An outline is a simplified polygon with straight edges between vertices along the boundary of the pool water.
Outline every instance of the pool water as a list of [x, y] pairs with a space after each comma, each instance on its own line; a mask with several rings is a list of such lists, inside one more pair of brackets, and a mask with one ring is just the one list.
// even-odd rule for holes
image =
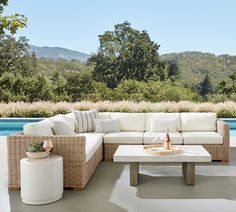
[[228, 123], [230, 128], [230, 136], [236, 136], [236, 119], [224, 119], [224, 121]]
[[0, 118], [0, 136], [4, 136], [13, 135], [20, 133], [22, 130], [23, 132], [23, 126], [28, 123], [37, 122], [43, 119], [41, 118]]

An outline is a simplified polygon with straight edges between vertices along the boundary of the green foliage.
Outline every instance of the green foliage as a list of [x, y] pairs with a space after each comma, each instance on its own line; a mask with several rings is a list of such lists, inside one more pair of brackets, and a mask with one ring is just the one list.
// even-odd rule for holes
[[124, 22], [124, 23], [115, 25], [115, 31], [108, 31], [103, 34], [99, 36], [100, 45], [97, 53], [91, 56], [88, 61], [95, 65], [93, 72], [93, 76], [96, 81], [102, 82], [106, 84], [109, 88], [114, 88], [121, 82], [125, 80], [132, 79], [141, 81], [154, 80], [165, 80], [165, 67], [164, 63], [160, 62], [158, 53], [159, 45], [153, 42], [146, 31], [139, 31], [132, 28], [129, 22]]
[[92, 70], [92, 66], [87, 66], [84, 64], [78, 61], [57, 60], [47, 59], [38, 59], [37, 62], [38, 69], [43, 73], [47, 75], [52, 76], [56, 73], [62, 73], [60, 74], [67, 72], [81, 72], [86, 71], [91, 72]]
[[0, 0], [0, 37], [5, 35], [8, 30], [11, 34], [15, 34], [18, 29], [26, 27], [27, 22], [27, 18], [23, 15], [19, 14], [16, 14], [8, 16], [2, 16], [2, 13], [5, 5], [6, 7], [8, 3], [8, 0]]
[[212, 91], [212, 86], [210, 78], [208, 75], [209, 74], [207, 74], [202, 82], [200, 83], [199, 88], [199, 93], [201, 96], [206, 97], [206, 95], [211, 93]]
[[14, 38], [10, 36], [3, 36], [1, 37], [0, 38], [0, 76], [5, 72], [12, 72], [26, 76], [33, 74], [38, 71], [37, 70], [37, 64], [35, 55], [30, 55], [28, 50], [29, 48], [27, 41], [28, 40], [23, 37], [21, 37], [17, 40]]
[[188, 89], [175, 86], [165, 83], [157, 81], [153, 81], [145, 83], [146, 82], [142, 82], [131, 80], [127, 80], [122, 83], [116, 88], [112, 99], [116, 101], [121, 100], [146, 101], [154, 102], [167, 101], [193, 100], [191, 101], [197, 100], [198, 96], [197, 94]]
[[94, 81], [92, 85], [93, 87], [90, 93], [86, 96], [85, 100], [98, 101], [102, 101], [106, 100], [117, 101], [129, 100], [137, 102], [144, 101], [156, 102], [165, 101], [173, 101], [190, 100], [194, 101], [198, 100], [198, 95], [194, 92], [189, 89], [175, 86], [158, 81], [142, 82], [135, 80], [126, 80], [121, 83], [114, 89], [110, 89], [105, 86], [105, 84], [95, 82]]
[[197, 93], [198, 89], [198, 86], [207, 73], [211, 79], [213, 92], [217, 91], [218, 85], [223, 79], [228, 85], [231, 81], [227, 76], [235, 72], [236, 72], [236, 56], [225, 55], [221, 55], [217, 56], [213, 54], [208, 53], [196, 52], [183, 52], [181, 53], [177, 53], [165, 54], [160, 57], [162, 61], [175, 61], [178, 66], [179, 70], [179, 74], [176, 80], [178, 84], [180, 84], [190, 88], [194, 88]]
[[71, 97], [71, 101], [75, 102], [76, 101], [81, 101], [86, 95], [90, 91], [92, 83], [92, 77], [91, 72], [90, 72], [84, 71], [86, 72], [66, 72], [64, 76], [68, 83], [66, 84], [67, 94]]
[[85, 97], [84, 100], [90, 100], [94, 102], [100, 101], [113, 100], [114, 98], [114, 94], [113, 90], [109, 88], [103, 83], [98, 82], [94, 81], [93, 81], [91, 85], [91, 88], [89, 92]]
[[29, 152], [41, 152], [45, 151], [43, 147], [43, 142], [39, 142], [41, 143], [32, 144], [28, 145], [30, 146], [26, 148], [26, 151]]
[[167, 72], [168, 80], [169, 78], [172, 83], [176, 81], [175, 80], [178, 78], [179, 72], [179, 68], [175, 60], [172, 60], [168, 61], [164, 61], [165, 65], [166, 64], [167, 68]]

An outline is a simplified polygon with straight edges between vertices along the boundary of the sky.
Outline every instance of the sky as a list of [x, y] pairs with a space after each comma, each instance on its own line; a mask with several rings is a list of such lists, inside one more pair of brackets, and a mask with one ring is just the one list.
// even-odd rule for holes
[[106, 31], [110, 31], [114, 29], [114, 25], [126, 21], [130, 22], [132, 27], [139, 30], [146, 30], [149, 34], [152, 40], [161, 45], [159, 52], [161, 54], [174, 52], [191, 51], [198, 51], [214, 53], [218, 55], [223, 54], [227, 54], [236, 55], [236, 0], [117, 0], [68, 0], [64, 1], [60, 0], [9, 0], [8, 5], [5, 10], [4, 15], [19, 13], [24, 14], [28, 19], [28, 27], [18, 31], [16, 37], [23, 36], [28, 38], [30, 44], [41, 46], [62, 47], [87, 53], [92, 53], [97, 51], [99, 44], [98, 35], [102, 34]]

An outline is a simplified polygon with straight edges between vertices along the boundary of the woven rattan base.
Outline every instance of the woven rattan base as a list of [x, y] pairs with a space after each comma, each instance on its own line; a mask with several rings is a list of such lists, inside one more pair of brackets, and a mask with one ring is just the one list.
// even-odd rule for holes
[[60, 155], [63, 157], [64, 179], [64, 187], [69, 188], [76, 188], [76, 190], [81, 190], [85, 187], [93, 173], [103, 157], [103, 146], [101, 145], [91, 158], [85, 163], [85, 137], [81, 136], [32, 136], [18, 135], [16, 136], [9, 136], [7, 140], [8, 150], [8, 186], [9, 190], [19, 190], [20, 186], [20, 160], [25, 157], [26, 157], [25, 152], [26, 147], [31, 143], [34, 143], [42, 141], [45, 139], [51, 139], [53, 143], [53, 150], [51, 154]]

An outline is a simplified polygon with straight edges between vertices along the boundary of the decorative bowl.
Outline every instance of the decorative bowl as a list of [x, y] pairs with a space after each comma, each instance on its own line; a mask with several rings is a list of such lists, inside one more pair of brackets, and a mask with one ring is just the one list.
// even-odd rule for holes
[[45, 151], [41, 152], [26, 152], [26, 154], [29, 158], [34, 159], [42, 159], [48, 157], [48, 153]]

